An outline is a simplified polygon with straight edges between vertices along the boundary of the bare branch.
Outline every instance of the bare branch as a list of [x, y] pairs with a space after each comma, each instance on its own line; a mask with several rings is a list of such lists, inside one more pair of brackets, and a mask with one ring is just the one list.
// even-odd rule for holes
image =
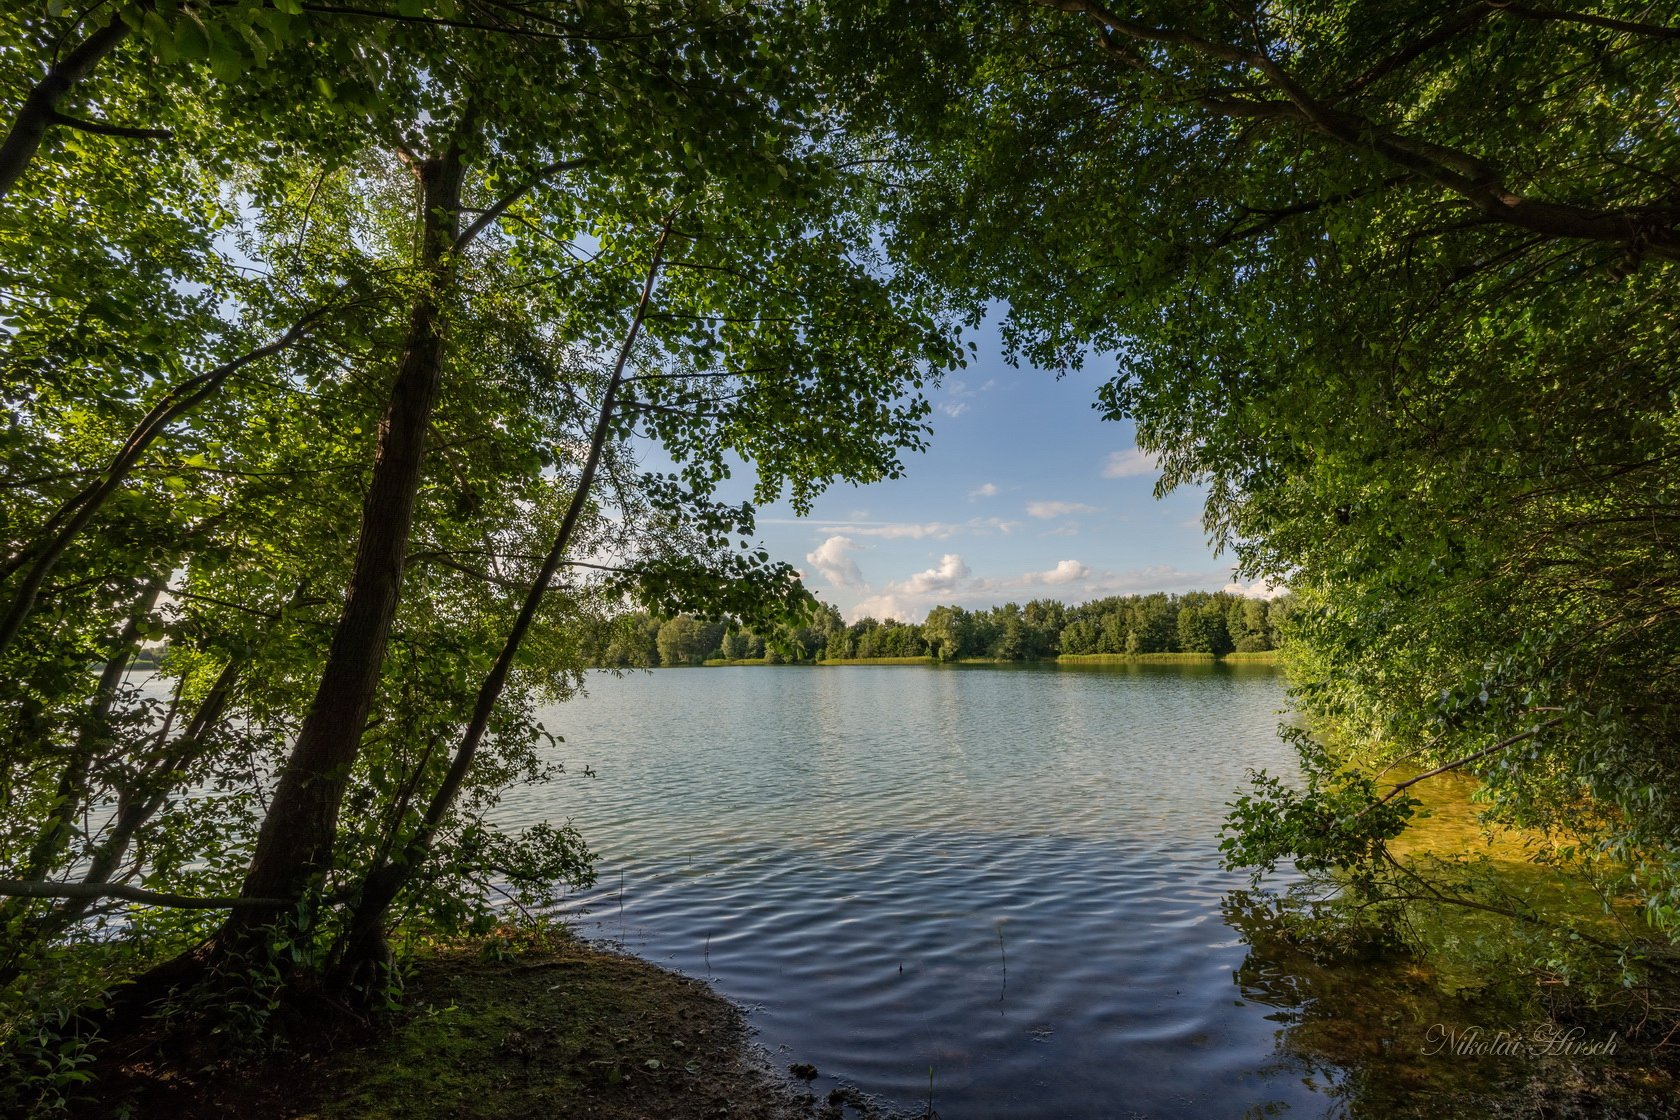
[[1525, 731], [1509, 737], [1481, 750], [1400, 782], [1374, 803], [1355, 816], [1361, 816], [1371, 808], [1386, 803], [1405, 789], [1427, 779], [1465, 766], [1490, 756], [1514, 744], [1533, 737], [1543, 731], [1564, 721], [1567, 716], [1557, 716]]

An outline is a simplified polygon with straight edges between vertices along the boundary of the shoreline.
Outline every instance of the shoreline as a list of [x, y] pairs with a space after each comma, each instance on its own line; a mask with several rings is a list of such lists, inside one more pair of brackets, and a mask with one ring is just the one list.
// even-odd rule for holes
[[[388, 1017], [309, 1027], [296, 1048], [251, 1062], [230, 1062], [206, 1075], [185, 1062], [157, 1058], [131, 1061], [97, 1084], [103, 1106], [121, 1102], [135, 1120], [210, 1120], [234, 1115], [255, 1120], [499, 1120], [510, 1117], [699, 1120], [725, 1115], [743, 1120], [805, 1120], [836, 1115], [835, 1102], [819, 1099], [756, 1043], [743, 1011], [702, 981], [559, 930], [510, 932], [475, 945], [427, 952], [412, 963], [402, 1008]], [[862, 1094], [845, 1101], [869, 1116], [882, 1116]]]
[[1280, 660], [1281, 650], [1224, 654], [1175, 652], [1128, 654], [1063, 654], [1053, 658], [1029, 659], [971, 658], [943, 661], [931, 656], [912, 656], [828, 659], [813, 661], [770, 661], [763, 659], [710, 659], [698, 665], [632, 666], [628, 668], [672, 669], [748, 667], [897, 666], [1028, 665], [1165, 664], [1199, 664], [1232, 663], [1275, 664]]

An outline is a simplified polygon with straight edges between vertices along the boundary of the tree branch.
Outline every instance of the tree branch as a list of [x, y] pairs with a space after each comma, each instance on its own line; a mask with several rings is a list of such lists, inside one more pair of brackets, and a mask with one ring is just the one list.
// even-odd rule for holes
[[1462, 9], [1430, 34], [1423, 36], [1381, 60], [1331, 97], [1332, 103], [1344, 100], [1375, 82], [1402, 68], [1431, 49], [1472, 28], [1492, 13], [1492, 4], [1479, 2]]
[[1574, 23], [1615, 31], [1667, 39], [1680, 40], [1680, 28], [1622, 20], [1585, 13], [1577, 13], [1548, 9], [1523, 7], [1486, 0], [1488, 6], [1509, 17], [1540, 21]]
[[362, 896], [350, 927], [350, 959], [357, 965], [383, 941], [384, 914], [430, 851], [433, 839], [446, 820], [467, 777], [520, 648], [569, 545], [576, 526], [583, 513], [611, 430], [617, 394], [655, 291], [675, 215], [669, 215], [654, 245], [642, 289], [611, 375], [604, 390], [589, 449], [570, 502], [548, 552], [495, 661], [481, 684], [470, 718], [442, 782], [432, 795], [420, 824], [396, 858], [373, 868], [364, 881]]
[[72, 50], [49, 70], [46, 76], [30, 90], [0, 149], [0, 200], [8, 194], [35, 156], [49, 126], [53, 123], [57, 108], [76, 83], [83, 79], [103, 57], [116, 47], [128, 34], [130, 29], [120, 16], [116, 16]]
[[1290, 218], [1315, 212], [1321, 209], [1354, 201], [1400, 185], [1410, 179], [1409, 175], [1390, 176], [1378, 183], [1318, 199], [1309, 200], [1276, 209], [1242, 208], [1260, 220], [1239, 229], [1235, 222], [1212, 243], [1219, 248], [1254, 236], [1275, 228]]
[[1265, 78], [1285, 99], [1281, 102], [1226, 101], [1191, 92], [1189, 99], [1212, 112], [1230, 116], [1273, 115], [1296, 118], [1319, 133], [1355, 149], [1367, 151], [1456, 194], [1495, 221], [1556, 238], [1578, 239], [1624, 246], [1633, 265], [1644, 254], [1680, 261], [1680, 210], [1670, 206], [1635, 206], [1601, 209], [1524, 197], [1504, 184], [1498, 170], [1474, 154], [1388, 129], [1365, 117], [1333, 108], [1331, 103], [1316, 98], [1286, 70], [1263, 52], [1207, 39], [1181, 29], [1154, 26], [1121, 17], [1094, 0], [1038, 0], [1048, 8], [1084, 16], [1098, 28], [1101, 45], [1135, 68], [1149, 70], [1167, 80], [1178, 80], [1149, 66], [1137, 53], [1126, 49], [1116, 40], [1183, 47], [1207, 59], [1249, 67]]
[[179, 909], [232, 909], [236, 908], [277, 907], [288, 905], [285, 900], [229, 897], [200, 897], [153, 891], [120, 884], [102, 883], [65, 883], [0, 879], [0, 896], [35, 898], [97, 899], [116, 898], [143, 904]]
[[99, 478], [64, 502], [38, 534], [39, 546], [23, 550], [8, 561], [0, 575], [9, 575], [24, 564], [30, 564], [0, 619], [0, 652], [8, 647], [33, 608], [41, 586], [63, 552], [122, 483], [148, 447], [176, 419], [213, 394], [230, 377], [249, 364], [281, 352], [306, 335], [331, 308], [319, 307], [306, 314], [279, 338], [186, 381], [168, 392], [143, 418]]
[[1355, 816], [1361, 816], [1376, 806], [1386, 803], [1405, 789], [1432, 777], [1457, 769], [1485, 758], [1516, 743], [1532, 737], [1547, 729], [1564, 721], [1567, 716], [1557, 716], [1525, 731], [1509, 737], [1481, 750], [1398, 783], [1377, 801]]
[[555, 161], [542, 168], [523, 184], [482, 212], [458, 237], [454, 247], [457, 252], [465, 248], [480, 233], [520, 200], [553, 175], [587, 166], [594, 161], [584, 158]]
[[51, 123], [94, 134], [137, 139], [173, 140], [173, 132], [166, 129], [150, 129], [122, 126], [84, 119], [53, 110], [48, 117]]

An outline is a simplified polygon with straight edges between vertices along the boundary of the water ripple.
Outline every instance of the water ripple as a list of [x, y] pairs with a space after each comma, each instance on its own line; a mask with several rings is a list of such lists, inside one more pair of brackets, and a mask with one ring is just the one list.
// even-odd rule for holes
[[599, 886], [562, 903], [587, 934], [617, 939], [649, 959], [707, 979], [752, 1012], [765, 1043], [836, 1078], [910, 1107], [926, 1101], [931, 1066], [935, 1107], [944, 1118], [1230, 1117], [1270, 1104], [1317, 1116], [1328, 1103], [1276, 1061], [1274, 1010], [1242, 1001], [1232, 977], [1246, 950], [1221, 919], [1220, 900], [1239, 882], [1218, 866], [1218, 822], [1249, 767], [1289, 768], [1288, 752], [1274, 735], [1282, 688], [1271, 673], [1174, 667], [1109, 673], [841, 668], [671, 671], [592, 681], [590, 696], [547, 713], [571, 772], [596, 771], [508, 799], [503, 824], [570, 818], [603, 857]]

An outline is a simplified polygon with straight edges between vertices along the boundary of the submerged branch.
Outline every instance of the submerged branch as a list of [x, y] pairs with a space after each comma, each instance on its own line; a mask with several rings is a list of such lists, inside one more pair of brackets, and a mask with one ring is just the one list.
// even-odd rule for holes
[[1355, 814], [1355, 819], [1392, 799], [1404, 790], [1429, 778], [1460, 768], [1490, 756], [1516, 743], [1527, 739], [1564, 721], [1565, 716], [1557, 716], [1525, 731], [1502, 740], [1488, 747], [1400, 782], [1375, 802]]

